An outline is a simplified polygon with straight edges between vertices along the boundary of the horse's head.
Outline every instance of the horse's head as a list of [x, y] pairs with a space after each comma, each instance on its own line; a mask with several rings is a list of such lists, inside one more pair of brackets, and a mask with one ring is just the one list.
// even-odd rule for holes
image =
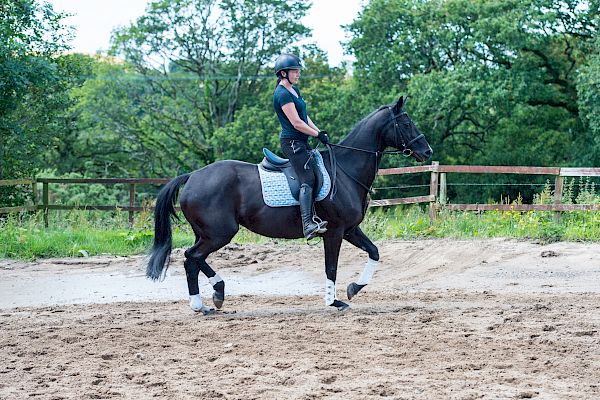
[[401, 97], [396, 104], [386, 107], [382, 107], [381, 113], [385, 121], [381, 129], [381, 136], [383, 143], [383, 147], [393, 147], [397, 149], [407, 156], [412, 156], [419, 162], [427, 161], [431, 156], [433, 152], [429, 144], [424, 136], [418, 129], [403, 108], [405, 101], [405, 97]]

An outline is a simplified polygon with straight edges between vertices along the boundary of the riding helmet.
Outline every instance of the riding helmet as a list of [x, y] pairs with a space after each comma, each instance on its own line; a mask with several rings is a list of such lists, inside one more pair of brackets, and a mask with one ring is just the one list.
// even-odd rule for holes
[[275, 74], [277, 75], [280, 71], [292, 69], [303, 69], [304, 67], [301, 59], [293, 54], [281, 54], [275, 62]]

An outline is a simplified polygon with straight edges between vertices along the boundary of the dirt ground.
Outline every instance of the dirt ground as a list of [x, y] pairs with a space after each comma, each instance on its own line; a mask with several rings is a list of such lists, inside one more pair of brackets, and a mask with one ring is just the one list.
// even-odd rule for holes
[[[181, 251], [175, 251], [167, 280], [158, 284], [146, 281], [143, 276], [145, 257], [102, 257], [43, 260], [31, 263], [0, 260], [0, 399], [434, 399], [600, 399], [600, 243], [556, 243], [545, 245], [529, 241], [499, 240], [421, 240], [379, 242], [381, 262], [371, 284], [352, 300], [352, 309], [344, 313], [323, 306], [324, 275], [321, 246], [281, 244], [255, 245], [229, 245], [208, 260], [226, 282], [227, 297], [223, 311], [211, 316], [195, 315], [188, 307]], [[348, 245], [343, 245], [338, 278], [338, 298], [345, 299], [345, 286], [360, 274], [367, 255]], [[212, 290], [203, 278], [201, 290], [207, 303]]]

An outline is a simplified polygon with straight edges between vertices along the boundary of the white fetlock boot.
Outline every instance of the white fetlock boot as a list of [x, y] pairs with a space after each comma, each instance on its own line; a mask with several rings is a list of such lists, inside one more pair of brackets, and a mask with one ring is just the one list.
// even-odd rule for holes
[[336, 299], [336, 292], [335, 283], [327, 278], [325, 288], [325, 305], [328, 306], [334, 305], [333, 304]]
[[215, 310], [211, 308], [204, 305], [201, 298], [200, 294], [196, 294], [198, 295], [191, 295], [190, 298], [190, 306], [193, 311], [197, 312], [201, 312], [204, 314], [202, 315], [207, 315], [214, 314]]
[[325, 302], [326, 306], [332, 306], [336, 308], [340, 311], [344, 311], [350, 309], [350, 305], [341, 301], [336, 298], [336, 291], [335, 282], [328, 279], [326, 281]]

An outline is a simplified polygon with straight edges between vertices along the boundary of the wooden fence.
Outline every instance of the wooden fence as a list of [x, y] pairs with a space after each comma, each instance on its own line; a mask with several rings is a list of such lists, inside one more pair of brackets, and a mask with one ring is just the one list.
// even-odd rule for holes
[[[136, 205], [136, 185], [163, 185], [169, 182], [171, 179], [163, 178], [99, 178], [95, 179], [87, 178], [38, 178], [30, 180], [0, 180], [0, 186], [32, 185], [32, 205], [16, 207], [8, 207], [0, 208], [0, 214], [13, 212], [34, 211], [43, 210], [44, 222], [48, 227], [48, 216], [49, 210], [71, 210], [78, 209], [108, 211], [125, 211], [129, 213], [129, 223], [133, 224], [134, 213], [148, 209], [140, 205]], [[105, 185], [118, 184], [125, 184], [129, 186], [129, 201], [128, 205], [70, 205], [50, 204], [50, 183], [59, 184], [101, 184]], [[42, 195], [41, 204], [38, 200], [38, 184], [42, 183]]]
[[[434, 161], [431, 165], [410, 167], [382, 169], [377, 173], [381, 176], [390, 175], [402, 175], [420, 173], [430, 173], [429, 195], [400, 198], [371, 200], [369, 206], [374, 207], [404, 204], [429, 203], [430, 217], [434, 219], [439, 209], [480, 211], [493, 210], [504, 210], [527, 211], [533, 210], [561, 212], [565, 211], [600, 210], [600, 204], [562, 204], [563, 190], [563, 181], [565, 177], [581, 177], [586, 176], [600, 177], [600, 168], [570, 168], [548, 167], [500, 166], [461, 166], [441, 165]], [[53, 210], [66, 210], [79, 209], [109, 211], [119, 210], [129, 212], [129, 224], [133, 223], [134, 213], [147, 209], [140, 205], [136, 205], [136, 186], [141, 185], [164, 185], [169, 179], [154, 178], [142, 179], [115, 178], [99, 179], [88, 179], [39, 178], [35, 179], [11, 180], [0, 180], [0, 186], [13, 186], [22, 185], [31, 186], [32, 192], [32, 204], [27, 206], [0, 208], [0, 214], [5, 213], [42, 210], [46, 227], [48, 223], [48, 211]], [[446, 200], [447, 187], [446, 178], [448, 173], [503, 174], [540, 175], [553, 176], [555, 181], [554, 200], [552, 204], [449, 204]], [[124, 184], [129, 186], [129, 205], [66, 205], [50, 204], [50, 184]], [[39, 202], [38, 186], [42, 183], [42, 198]]]
[[[430, 186], [429, 195], [423, 196], [394, 199], [371, 200], [370, 206], [384, 206], [400, 204], [423, 203], [430, 203], [430, 218], [435, 219], [438, 209], [443, 208], [451, 210], [484, 211], [488, 210], [541, 211], [553, 211], [558, 213], [566, 211], [600, 210], [600, 204], [562, 204], [564, 177], [581, 177], [586, 176], [600, 177], [600, 168], [571, 168], [549, 167], [503, 166], [461, 166], [441, 165], [434, 161], [432, 165], [400, 168], [383, 169], [379, 170], [379, 175], [399, 175], [430, 172]], [[554, 176], [555, 186], [553, 204], [448, 204], [446, 200], [447, 188], [447, 173], [469, 173], [484, 174], [489, 173], [502, 174], [539, 175]]]

